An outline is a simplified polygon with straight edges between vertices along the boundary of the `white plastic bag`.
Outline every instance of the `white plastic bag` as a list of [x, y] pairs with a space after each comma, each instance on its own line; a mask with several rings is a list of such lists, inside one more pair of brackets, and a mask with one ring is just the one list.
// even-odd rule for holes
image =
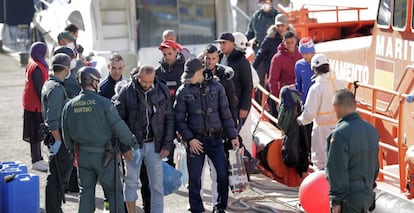
[[229, 150], [229, 185], [232, 192], [234, 194], [240, 193], [246, 190], [248, 185], [247, 173], [246, 172], [243, 159], [243, 149], [238, 149], [234, 150]]
[[187, 155], [185, 147], [182, 143], [178, 143], [177, 146], [175, 162], [176, 162], [176, 169], [182, 173], [181, 180], [183, 186], [186, 186], [188, 182], [188, 176], [187, 159]]

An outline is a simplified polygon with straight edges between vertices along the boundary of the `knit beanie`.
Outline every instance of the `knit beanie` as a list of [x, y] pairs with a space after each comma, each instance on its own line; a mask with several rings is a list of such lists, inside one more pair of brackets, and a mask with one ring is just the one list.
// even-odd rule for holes
[[313, 53], [315, 53], [315, 50], [313, 41], [311, 37], [305, 37], [301, 39], [299, 43], [299, 50], [300, 54]]

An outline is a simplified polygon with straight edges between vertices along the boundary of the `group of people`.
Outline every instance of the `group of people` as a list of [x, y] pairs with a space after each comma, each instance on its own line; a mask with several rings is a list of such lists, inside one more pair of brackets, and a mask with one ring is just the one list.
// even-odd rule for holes
[[[198, 57], [191, 57], [189, 51], [176, 41], [174, 30], [165, 30], [159, 49], [163, 55], [157, 68], [147, 65], [135, 68], [128, 79], [124, 77], [125, 62], [121, 55], [115, 53], [110, 56], [108, 65], [109, 73], [107, 79], [101, 79], [101, 74], [97, 69], [83, 63], [75, 35], [66, 30], [58, 35], [58, 47], [54, 49], [50, 65], [46, 62], [47, 48], [43, 42], [33, 43], [31, 49], [31, 59], [26, 69], [26, 82], [23, 99], [25, 116], [24, 139], [32, 144], [32, 168], [41, 171], [49, 171], [46, 187], [46, 212], [63, 212], [61, 207], [73, 168], [77, 170], [77, 185], [79, 185], [79, 212], [93, 212], [95, 208], [95, 186], [98, 180], [103, 188], [111, 212], [120, 211], [135, 212], [138, 186], [140, 181], [145, 212], [163, 212], [163, 179], [162, 160], [167, 157], [168, 163], [174, 166], [173, 157], [176, 142], [181, 142], [187, 147], [189, 182], [189, 212], [204, 212], [204, 206], [200, 195], [202, 170], [207, 158], [214, 170], [216, 196], [214, 203], [214, 212], [224, 212], [227, 206], [229, 187], [227, 158], [227, 150], [242, 147], [238, 133], [249, 113], [252, 88], [252, 73], [245, 54], [247, 40], [243, 34], [222, 33], [216, 41], [212, 41]], [[124, 182], [122, 186], [116, 169], [115, 156], [118, 145], [125, 162]], [[49, 162], [43, 160], [40, 149], [43, 139], [49, 150]], [[246, 155], [254, 160], [251, 156], [246, 149]], [[41, 125], [45, 135], [40, 133]]]
[[[250, 23], [247, 34], [224, 32], [197, 57], [177, 42], [174, 31], [166, 30], [158, 48], [163, 55], [157, 68], [147, 65], [135, 68], [129, 78], [124, 77], [125, 62], [120, 54], [114, 53], [108, 62], [109, 76], [102, 80], [99, 70], [84, 63], [82, 55], [83, 49], [76, 41], [78, 28], [73, 25], [68, 26], [58, 37], [59, 48], [54, 49], [50, 72], [46, 61], [47, 47], [43, 42], [35, 42], [30, 49], [31, 59], [26, 69], [26, 82], [23, 95], [24, 117], [23, 139], [31, 143], [32, 169], [49, 172], [46, 187], [46, 212], [62, 212], [61, 205], [73, 170], [77, 169], [78, 176], [75, 180], [79, 186], [79, 212], [93, 212], [95, 208], [95, 187], [98, 180], [102, 186], [111, 211], [125, 212], [124, 203], [129, 213], [135, 212], [138, 188], [140, 182], [144, 212], [164, 212], [162, 160], [167, 157], [169, 165], [174, 166], [173, 155], [176, 141], [183, 143], [187, 149], [189, 204], [189, 212], [205, 212], [200, 192], [202, 188], [201, 176], [207, 157], [214, 173], [214, 212], [225, 212], [229, 190], [227, 156], [227, 150], [243, 147], [238, 134], [250, 111], [253, 86], [252, 79], [252, 67], [256, 70], [262, 85], [268, 84], [269, 92], [278, 97], [282, 87], [290, 86], [299, 92], [303, 111], [297, 118], [298, 125], [312, 125], [311, 160], [315, 170], [325, 170], [331, 187], [330, 195], [333, 211], [359, 212], [368, 208], [366, 203], [372, 202], [373, 189], [378, 170], [378, 134], [374, 128], [362, 120], [355, 111], [356, 105], [355, 98], [342, 81], [335, 79], [325, 55], [316, 53], [311, 37], [299, 39], [283, 14], [279, 14], [272, 6], [272, 1], [265, 0], [261, 9], [256, 12]], [[124, 184], [120, 182], [116, 163], [118, 146], [125, 163]], [[253, 45], [255, 56], [252, 66], [245, 56], [248, 38]], [[41, 152], [41, 142], [44, 140], [50, 151], [48, 162], [44, 161]], [[269, 102], [269, 108], [276, 117], [278, 112], [276, 103]], [[246, 149], [244, 154], [256, 164]], [[355, 194], [359, 195], [359, 199], [353, 199]], [[47, 133], [42, 136], [41, 129]]]
[[[378, 144], [379, 140], [378, 131], [370, 124], [362, 120], [356, 112], [356, 103], [354, 95], [347, 88], [346, 83], [336, 79], [329, 66], [329, 61], [325, 55], [316, 53], [313, 42], [311, 37], [298, 38], [293, 27], [289, 25], [286, 17], [273, 9], [271, 0], [263, 0], [262, 8], [258, 10], [250, 21], [247, 36], [254, 43], [255, 55], [253, 66], [258, 72], [261, 84], [266, 85], [274, 96], [278, 97], [283, 87], [294, 88], [300, 95], [300, 101], [303, 107], [301, 114], [297, 116], [296, 122], [300, 125], [308, 125], [312, 128], [311, 141], [311, 160], [313, 170], [325, 170], [330, 187], [331, 208], [333, 212], [365, 212], [371, 207], [375, 197], [373, 190], [379, 169], [378, 154]], [[270, 111], [276, 117], [280, 116], [275, 102], [268, 101]], [[261, 101], [260, 92], [256, 100]]]

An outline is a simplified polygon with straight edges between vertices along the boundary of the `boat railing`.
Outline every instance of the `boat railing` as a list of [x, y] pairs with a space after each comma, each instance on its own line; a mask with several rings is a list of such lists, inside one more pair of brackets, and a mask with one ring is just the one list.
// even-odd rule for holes
[[277, 123], [277, 118], [268, 111], [268, 105], [269, 99], [273, 100], [277, 105], [280, 103], [280, 99], [277, 97], [271, 94], [270, 91], [269, 91], [261, 85], [260, 84], [256, 87], [261, 93], [261, 103], [259, 103], [255, 100], [254, 95], [254, 93], [253, 92], [252, 104], [255, 108], [260, 114], [260, 120], [273, 121], [271, 122]]
[[[298, 10], [291, 10], [287, 8], [280, 4], [278, 6], [278, 10], [280, 11], [288, 17], [295, 20], [295, 24], [302, 24], [309, 23], [310, 19], [309, 18], [309, 14], [313, 14], [314, 17], [318, 16], [316, 14], [326, 13], [330, 13], [334, 12], [336, 17], [336, 20], [334, 21], [330, 18], [329, 22], [335, 22], [337, 23], [341, 22], [340, 19], [340, 13], [343, 12], [350, 12], [355, 11], [357, 14], [357, 19], [352, 21], [361, 21], [361, 10], [366, 10], [369, 8], [367, 7], [361, 7], [341, 6], [333, 5], [311, 4], [303, 4], [301, 8]], [[308, 9], [310, 8], [323, 8], [321, 9]], [[311, 21], [315, 23], [316, 20]]]
[[[376, 87], [371, 85], [363, 84], [358, 84], [358, 87], [364, 88], [372, 92], [371, 101], [372, 104], [367, 110], [367, 106], [358, 107], [357, 110], [363, 117], [368, 116], [368, 121], [374, 126], [378, 129], [380, 129], [379, 125], [383, 125], [384, 122], [392, 125], [397, 130], [393, 133], [396, 136], [393, 142], [389, 143], [384, 142], [382, 138], [380, 138], [379, 147], [379, 151], [378, 155], [379, 159], [379, 166], [380, 168], [378, 178], [379, 181], [384, 181], [384, 176], [397, 180], [399, 183], [400, 191], [403, 192], [405, 191], [406, 181], [406, 166], [405, 157], [407, 149], [405, 138], [403, 130], [405, 113], [404, 110], [404, 105], [406, 102], [406, 95], [397, 92]], [[399, 100], [398, 111], [398, 116], [395, 118], [391, 117], [391, 115], [383, 114], [381, 110], [377, 110], [377, 102], [378, 94], [384, 94], [391, 95]], [[384, 167], [384, 151], [387, 150], [396, 153], [398, 157], [397, 161], [398, 163], [398, 174], [388, 171]]]

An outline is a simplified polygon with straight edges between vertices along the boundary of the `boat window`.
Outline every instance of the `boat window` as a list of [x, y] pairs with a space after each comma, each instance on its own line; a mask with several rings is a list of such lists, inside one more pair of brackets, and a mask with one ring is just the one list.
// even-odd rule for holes
[[379, 5], [379, 7], [377, 15], [377, 23], [380, 27], [384, 28], [388, 28], [390, 24], [391, 12], [391, 0], [380, 0]]
[[138, 48], [158, 46], [162, 39], [162, 34], [164, 30], [170, 29], [176, 32], [178, 42], [184, 45], [195, 44], [203, 44], [211, 42], [215, 39], [216, 32], [215, 29], [215, 7], [214, 0], [195, 0], [191, 1], [187, 0], [137, 0], [137, 18]]
[[394, 1], [393, 20], [393, 26], [394, 28], [405, 29], [406, 25], [407, 9], [407, 0], [397, 0], [399, 1]]

